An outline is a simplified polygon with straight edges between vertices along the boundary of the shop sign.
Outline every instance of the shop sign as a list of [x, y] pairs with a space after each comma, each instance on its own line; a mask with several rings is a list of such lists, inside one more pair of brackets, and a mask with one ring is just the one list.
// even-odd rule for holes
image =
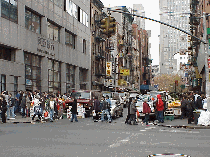
[[47, 49], [55, 51], [54, 50], [54, 44], [51, 42], [49, 42], [51, 41], [40, 37], [38, 37], [38, 45], [43, 46], [41, 47], [46, 47]]
[[[37, 52], [39, 52], [43, 54], [52, 55], [50, 56], [55, 56], [55, 54], [51, 52], [50, 51], [54, 51], [54, 43], [53, 43], [49, 40], [39, 37], [38, 38], [38, 46], [41, 46], [43, 48], [47, 48], [47, 50], [43, 50], [39, 48], [37, 48]], [[47, 51], [48, 49], [49, 51]]]
[[130, 70], [128, 69], [120, 69], [120, 75], [123, 76], [129, 76], [130, 74]]
[[112, 66], [112, 62], [106, 62], [106, 76], [111, 76]]

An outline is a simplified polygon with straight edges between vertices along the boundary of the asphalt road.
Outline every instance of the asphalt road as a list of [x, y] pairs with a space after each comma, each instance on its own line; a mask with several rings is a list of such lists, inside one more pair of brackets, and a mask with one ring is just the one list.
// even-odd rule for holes
[[143, 157], [157, 153], [157, 154], [164, 153], [186, 154], [195, 157], [205, 157], [210, 156], [210, 131], [207, 129], [196, 130], [168, 128], [150, 125], [151, 126], [134, 125], [136, 126], [124, 124], [126, 115], [124, 112], [124, 117], [116, 119], [113, 123], [99, 122], [93, 122], [92, 118], [80, 119], [78, 123], [74, 122], [72, 123], [67, 119], [56, 121], [52, 123], [48, 122], [47, 123], [29, 124], [20, 123], [16, 124], [0, 124], [0, 157], [68, 157], [77, 157], [75, 156], [84, 157], [93, 157], [97, 156], [101, 157], [114, 156], [120, 157], [129, 156], [138, 156]]

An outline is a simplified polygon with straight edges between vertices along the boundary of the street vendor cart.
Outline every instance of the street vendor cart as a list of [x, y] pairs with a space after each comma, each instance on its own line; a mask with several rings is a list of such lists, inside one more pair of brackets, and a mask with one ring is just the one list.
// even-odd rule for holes
[[174, 101], [167, 104], [169, 105], [166, 106], [168, 106], [166, 110], [165, 111], [165, 119], [173, 120], [175, 116], [176, 117], [182, 116], [181, 115], [181, 101], [179, 100]]

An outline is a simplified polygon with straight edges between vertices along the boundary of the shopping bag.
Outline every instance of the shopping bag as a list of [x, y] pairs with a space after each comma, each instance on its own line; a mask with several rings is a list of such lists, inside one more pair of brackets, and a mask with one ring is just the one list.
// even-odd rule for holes
[[139, 111], [137, 109], [137, 117], [140, 117]]
[[44, 114], [44, 117], [48, 117], [48, 113], [47, 110]]

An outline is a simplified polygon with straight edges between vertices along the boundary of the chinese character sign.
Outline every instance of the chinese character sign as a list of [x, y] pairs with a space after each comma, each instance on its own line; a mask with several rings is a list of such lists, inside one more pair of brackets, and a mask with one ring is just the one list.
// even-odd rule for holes
[[130, 70], [128, 69], [120, 69], [120, 75], [123, 76], [129, 76], [130, 74]]
[[112, 66], [112, 62], [106, 62], [106, 76], [111, 76]]

